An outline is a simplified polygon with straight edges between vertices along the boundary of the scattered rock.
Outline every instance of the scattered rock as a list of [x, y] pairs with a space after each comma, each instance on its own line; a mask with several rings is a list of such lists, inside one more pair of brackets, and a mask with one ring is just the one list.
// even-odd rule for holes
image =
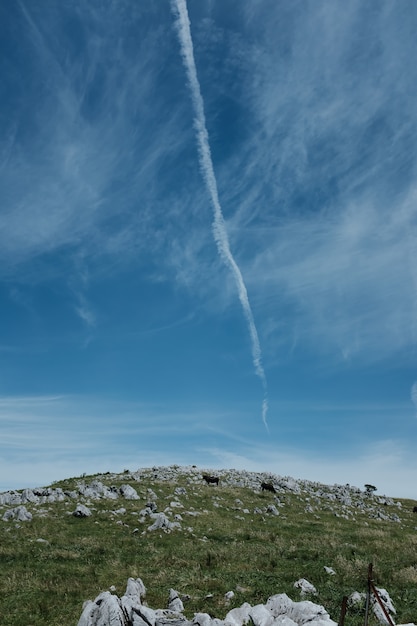
[[92, 514], [91, 510], [86, 506], [82, 504], [78, 504], [75, 510], [72, 514], [73, 516], [81, 518], [85, 518], [91, 516]]
[[362, 604], [366, 601], [366, 594], [355, 591], [348, 598], [348, 604], [351, 606], [358, 606]]
[[315, 587], [307, 580], [304, 578], [300, 579], [294, 583], [294, 587], [300, 589], [302, 597], [309, 594], [316, 595], [317, 591]]
[[123, 497], [128, 500], [136, 500], [140, 499], [139, 496], [136, 491], [133, 487], [127, 484], [125, 484], [120, 487], [120, 492]]
[[279, 512], [274, 504], [269, 504], [266, 510], [266, 512], [276, 516], [280, 515], [279, 514]]
[[173, 589], [170, 589], [169, 596], [168, 605], [168, 609], [174, 612], [176, 612], [181, 613], [184, 609], [183, 603], [179, 596], [178, 592]]
[[[306, 502], [305, 512], [315, 513], [327, 503], [336, 516], [345, 519], [354, 519], [358, 515], [364, 515], [379, 520], [400, 523], [401, 504], [385, 496], [379, 496], [349, 485], [325, 485], [310, 481], [278, 476], [267, 472], [261, 473], [230, 469], [214, 471], [219, 480], [219, 487], [246, 487], [259, 494], [259, 487], [262, 483], [272, 484], [275, 491], [282, 495], [304, 495]], [[131, 501], [141, 498], [131, 485], [124, 483], [121, 487], [109, 486], [102, 481], [131, 479], [139, 482], [145, 478], [151, 478], [157, 481], [175, 482], [183, 478], [192, 486], [201, 485], [201, 469], [191, 466], [162, 466], [151, 468], [143, 468], [133, 472], [118, 474], [107, 474], [93, 480], [90, 484], [80, 481], [75, 489], [65, 491], [60, 488], [47, 487], [0, 493], [0, 506], [15, 507], [26, 504], [34, 505], [73, 500], [78, 500], [88, 506], [88, 501], [104, 499], [116, 500], [119, 496]], [[148, 503], [146, 509], [152, 507], [152, 512], [156, 512], [155, 501], [159, 498], [153, 489], [147, 488]], [[257, 514], [266, 514], [277, 515], [277, 511], [269, 506], [263, 509], [256, 509]], [[173, 490], [176, 496], [188, 494], [186, 488], [178, 486]], [[277, 494], [272, 494], [277, 508], [284, 506]], [[248, 515], [249, 511], [246, 507], [241, 513]], [[149, 513], [144, 509], [140, 513], [145, 516]], [[220, 506], [219, 502], [214, 502], [213, 506]], [[243, 506], [240, 500], [236, 506]], [[396, 511], [392, 512], [394, 506]]]
[[267, 601], [266, 606], [273, 616], [276, 617], [286, 614], [291, 606], [292, 606], [293, 602], [286, 594], [277, 594], [270, 597]]
[[225, 626], [242, 626], [248, 623], [251, 619], [250, 614], [251, 606], [249, 603], [245, 603], [240, 606], [242, 607], [235, 608], [228, 612], [225, 618], [224, 622]]
[[179, 522], [171, 522], [164, 513], [158, 513], [156, 514], [151, 514], [151, 517], [155, 520], [153, 524], [148, 527], [148, 531], [152, 531], [156, 530], [161, 529], [165, 531], [170, 531], [176, 528], [180, 530], [181, 526]]
[[[376, 588], [380, 599], [387, 613], [391, 616], [396, 614], [396, 610], [394, 606], [387, 590], [380, 588]], [[380, 605], [374, 595], [372, 595], [371, 600], [371, 605], [374, 613], [376, 617], [381, 624], [389, 624]]]
[[14, 520], [21, 522], [26, 521], [31, 521], [33, 516], [26, 508], [25, 506], [18, 506], [5, 512], [2, 518], [4, 522], [5, 521]]
[[330, 575], [336, 575], [336, 573], [334, 569], [330, 567], [324, 566], [325, 571]]
[[233, 591], [229, 591], [224, 594], [224, 599], [226, 603], [226, 604], [230, 604], [230, 602], [234, 597], [235, 595]]

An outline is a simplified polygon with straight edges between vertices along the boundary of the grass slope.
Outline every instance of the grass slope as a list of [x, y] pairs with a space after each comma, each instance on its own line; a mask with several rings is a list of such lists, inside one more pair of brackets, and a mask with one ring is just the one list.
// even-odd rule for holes
[[[415, 621], [417, 614], [417, 516], [411, 512], [415, 501], [401, 500], [402, 508], [396, 510], [402, 522], [378, 520], [363, 514], [343, 516], [347, 509], [334, 503], [302, 493], [280, 492], [279, 516], [265, 513], [266, 506], [277, 503], [273, 493], [257, 491], [250, 487], [228, 485], [222, 480], [219, 487], [206, 485], [195, 472], [190, 479], [185, 472], [173, 481], [160, 479], [150, 470], [135, 474], [99, 476], [103, 483], [117, 487], [128, 483], [137, 490], [141, 500], [94, 500], [89, 503], [94, 515], [83, 520], [68, 514], [76, 508], [77, 500], [39, 505], [25, 505], [34, 515], [31, 522], [0, 521], [0, 623], [4, 626], [76, 625], [81, 612], [83, 601], [114, 585], [118, 594], [122, 596], [128, 576], [141, 577], [147, 588], [147, 604], [153, 608], [165, 608], [170, 587], [191, 597], [185, 605], [185, 613], [190, 619], [197, 610], [223, 619], [228, 610], [245, 602], [252, 604], [264, 603], [270, 595], [285, 592], [294, 600], [300, 600], [299, 591], [292, 586], [302, 576], [314, 584], [319, 593], [311, 600], [325, 606], [334, 620], [338, 622], [342, 597], [354, 591], [365, 591], [368, 563], [373, 562], [376, 585], [387, 588], [397, 609], [397, 623]], [[153, 520], [140, 521], [138, 513], [150, 499], [149, 488], [157, 495], [158, 511], [163, 511], [172, 501], [179, 500], [184, 508], [172, 509], [171, 520], [177, 512], [182, 516], [181, 529], [169, 532], [146, 530]], [[363, 624], [363, 610], [350, 609], [345, 624], [352, 626]], [[82, 479], [70, 479], [53, 485], [70, 491]], [[236, 592], [230, 606], [225, 606], [224, 595], [229, 589]], [[174, 488], [183, 486], [187, 494], [174, 496]], [[327, 574], [323, 566], [333, 567], [337, 575]], [[126, 508], [126, 513], [111, 513], [121, 507]], [[94, 477], [83, 477], [83, 481], [88, 484]], [[313, 512], [305, 512], [308, 505], [313, 505]], [[7, 508], [1, 507], [0, 520]]]

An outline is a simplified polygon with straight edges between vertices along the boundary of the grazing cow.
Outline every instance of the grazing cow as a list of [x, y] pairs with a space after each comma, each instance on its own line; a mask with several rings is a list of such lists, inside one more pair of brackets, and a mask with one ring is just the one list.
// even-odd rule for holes
[[276, 493], [276, 489], [274, 487], [272, 483], [261, 482], [261, 490], [264, 491], [269, 491], [273, 493]]
[[413, 513], [417, 513], [417, 506], [414, 506], [413, 509]]
[[214, 484], [219, 485], [219, 477], [207, 475], [208, 474], [203, 474], [202, 479], [208, 484]]

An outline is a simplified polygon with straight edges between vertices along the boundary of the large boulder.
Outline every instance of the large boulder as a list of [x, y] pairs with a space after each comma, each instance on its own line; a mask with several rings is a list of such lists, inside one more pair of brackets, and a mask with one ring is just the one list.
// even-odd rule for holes
[[31, 521], [33, 516], [26, 508], [26, 507], [22, 505], [17, 507], [16, 507], [5, 512], [2, 518], [4, 522], [5, 521], [14, 520], [22, 522], [25, 521]]
[[75, 517], [81, 518], [85, 518], [91, 516], [92, 514], [91, 510], [86, 506], [82, 504], [78, 504], [76, 508], [72, 514]]

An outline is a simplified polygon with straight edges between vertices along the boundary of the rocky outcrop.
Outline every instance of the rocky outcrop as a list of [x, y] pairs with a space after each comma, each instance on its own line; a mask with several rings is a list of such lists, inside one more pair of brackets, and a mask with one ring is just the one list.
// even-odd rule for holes
[[251, 623], [255, 626], [302, 626], [307, 623], [311, 626], [337, 626], [323, 607], [308, 601], [294, 602], [285, 594], [278, 594], [270, 597], [264, 605], [260, 604], [255, 606], [246, 603], [229, 611], [224, 620], [212, 617], [206, 613], [196, 613], [190, 621], [183, 614], [183, 603], [177, 591], [170, 589], [167, 609], [160, 609], [154, 610], [146, 606], [142, 602], [145, 592], [145, 588], [141, 579], [129, 578], [127, 585], [126, 592], [121, 598], [107, 591], [99, 594], [95, 600], [86, 602], [77, 626], [242, 626]]
[[315, 587], [309, 581], [304, 578], [300, 579], [294, 583], [294, 587], [298, 589], [300, 589], [301, 596], [305, 596], [310, 594], [312, 595], [316, 595], [317, 591]]
[[[84, 606], [77, 626], [244, 626], [248, 624], [255, 626], [337, 626], [336, 622], [332, 620], [324, 607], [309, 600], [293, 601], [285, 594], [277, 594], [268, 598], [266, 603], [253, 606], [246, 602], [228, 612], [223, 620], [213, 617], [206, 613], [195, 613], [191, 620], [183, 615], [184, 605], [179, 593], [173, 589], [169, 590], [168, 609], [151, 609], [142, 602], [146, 594], [146, 589], [141, 579], [128, 578], [125, 594], [120, 598], [109, 591], [100, 593], [94, 601], [87, 601]], [[395, 614], [395, 609], [387, 591], [379, 588], [380, 597], [391, 616]], [[380, 624], [388, 624], [382, 611], [378, 612], [377, 605], [373, 604], [374, 613]], [[350, 598], [356, 602], [364, 600], [363, 594], [354, 593]], [[225, 597], [226, 603], [234, 597], [234, 592], [228, 592]], [[304, 585], [297, 585], [302, 581], [309, 584], [304, 578], [294, 584], [302, 589]], [[402, 626], [416, 626], [413, 622]]]
[[4, 513], [3, 518], [2, 516], [3, 521], [15, 520], [19, 522], [28, 521], [32, 521], [32, 514], [27, 510], [25, 506], [18, 506], [18, 507], [10, 509]]
[[[260, 473], [230, 469], [215, 471], [216, 475], [219, 479], [219, 490], [223, 487], [245, 487], [259, 493], [263, 484], [272, 484], [275, 493], [273, 502], [262, 508], [258, 507], [252, 513], [264, 515], [279, 516], [278, 507], [286, 507], [281, 496], [292, 495], [305, 502], [305, 515], [314, 515], [321, 510], [326, 509], [332, 511], [335, 516], [350, 519], [362, 516], [383, 521], [400, 522], [401, 504], [389, 498], [349, 485], [325, 485], [310, 481], [278, 476], [267, 472]], [[28, 504], [34, 507], [42, 504], [75, 500], [88, 505], [90, 501], [123, 499], [128, 500], [140, 500], [141, 496], [131, 484], [125, 483], [118, 487], [106, 484], [112, 481], [130, 480], [139, 483], [144, 479], [149, 480], [174, 483], [184, 479], [192, 487], [202, 486], [202, 474], [212, 475], [213, 470], [203, 470], [193, 466], [166, 466], [140, 469], [135, 472], [101, 475], [87, 484], [81, 479], [73, 490], [67, 490], [57, 487], [38, 488], [0, 493], [0, 507], [16, 507]], [[158, 495], [149, 487], [146, 496], [147, 505], [140, 513], [141, 517], [152, 516], [156, 511], [155, 503]], [[186, 496], [188, 490], [182, 486], [176, 486], [172, 498]], [[169, 508], [182, 508], [182, 504], [173, 498]], [[234, 510], [239, 510], [247, 516], [251, 511], [244, 507], [237, 506]], [[2, 518], [6, 521], [13, 518], [4, 514]], [[169, 530], [169, 526], [163, 522], [162, 527]], [[154, 523], [162, 524], [161, 519]]]
[[72, 514], [75, 517], [84, 518], [89, 517], [93, 514], [89, 508], [82, 504], [78, 504], [75, 510]]

